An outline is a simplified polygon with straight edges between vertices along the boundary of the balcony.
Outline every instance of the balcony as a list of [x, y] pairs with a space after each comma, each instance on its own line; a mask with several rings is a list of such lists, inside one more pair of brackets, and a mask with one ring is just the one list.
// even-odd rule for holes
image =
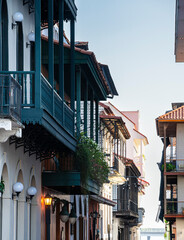
[[166, 200], [166, 208], [165, 217], [180, 217], [184, 218], [184, 201], [180, 201]]
[[[183, 175], [184, 173], [184, 159], [166, 159], [166, 175]], [[164, 165], [163, 164], [162, 169], [164, 169]]]
[[16, 121], [21, 122], [21, 109], [22, 89], [18, 82], [11, 76], [9, 75], [0, 75], [0, 116], [4, 118], [10, 118], [15, 120]]
[[122, 158], [116, 154], [114, 154], [114, 156], [113, 167], [112, 167], [108, 178], [111, 183], [116, 184], [123, 184], [126, 180], [124, 176], [125, 176], [125, 166], [123, 162], [123, 158]]
[[63, 158], [60, 158], [59, 163], [59, 169], [50, 169], [50, 163], [48, 168], [46, 160], [44, 163], [44, 169], [45, 169], [42, 173], [42, 180], [43, 186], [57, 190], [62, 192], [65, 194], [89, 194], [98, 195], [100, 191], [100, 187], [98, 183], [93, 179], [88, 178], [84, 183], [83, 178], [83, 174], [85, 170], [85, 169], [79, 167], [79, 164], [73, 156], [68, 155]]
[[138, 204], [135, 202], [129, 199], [129, 200], [116, 199], [112, 199], [118, 204], [113, 208], [113, 212], [115, 213], [116, 217], [133, 218], [138, 218]]
[[9, 137], [14, 135], [18, 137], [22, 137], [22, 130], [23, 126], [21, 123], [21, 105], [22, 91], [21, 87], [17, 81], [11, 76], [10, 75], [2, 74], [4, 75], [0, 75], [0, 143], [5, 142], [7, 141]]
[[[0, 77], [2, 80], [4, 75], [8, 79], [13, 79], [12, 82], [15, 86], [21, 86], [19, 90], [14, 95], [17, 99], [12, 103], [18, 107], [11, 108], [10, 101], [8, 105], [7, 103], [9, 96], [9, 91], [5, 85], [3, 95], [4, 101], [1, 105], [1, 114], [11, 114], [11, 116], [16, 116], [22, 123], [28, 127], [37, 125], [42, 126], [41, 132], [42, 134], [47, 135], [52, 135], [59, 142], [63, 143], [69, 148], [74, 151], [76, 146], [76, 142], [74, 138], [74, 113], [61, 98], [46, 79], [41, 74], [41, 90], [37, 93], [35, 87], [35, 71], [0, 71]], [[40, 102], [40, 108], [36, 107], [36, 102]], [[22, 90], [22, 101], [21, 98], [21, 88]], [[46, 132], [42, 132], [43, 128]], [[20, 108], [21, 112], [21, 119], [20, 116]], [[20, 106], [23, 108], [21, 110]]]

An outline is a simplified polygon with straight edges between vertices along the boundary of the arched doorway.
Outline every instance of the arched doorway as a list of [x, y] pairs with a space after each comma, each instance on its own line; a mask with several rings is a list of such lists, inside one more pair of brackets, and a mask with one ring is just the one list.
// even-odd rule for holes
[[0, 70], [8, 70], [8, 13], [6, 0], [0, 0], [0, 22], [1, 20], [0, 29], [0, 33], [1, 31], [0, 38]]

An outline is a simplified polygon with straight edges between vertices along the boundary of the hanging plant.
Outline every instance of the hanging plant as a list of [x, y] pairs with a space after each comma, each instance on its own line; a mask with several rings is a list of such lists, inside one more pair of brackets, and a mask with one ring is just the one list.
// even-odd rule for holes
[[0, 193], [3, 193], [5, 189], [5, 185], [3, 180], [1, 180], [0, 185]]
[[108, 165], [106, 161], [105, 160], [105, 156], [96, 142], [95, 142], [91, 139], [85, 136], [84, 133], [81, 133], [79, 138], [78, 141], [76, 155], [76, 159], [79, 165], [80, 170], [81, 174], [81, 179], [84, 184], [85, 184], [88, 179], [91, 179], [95, 180], [102, 187], [103, 183], [107, 182], [109, 171]]

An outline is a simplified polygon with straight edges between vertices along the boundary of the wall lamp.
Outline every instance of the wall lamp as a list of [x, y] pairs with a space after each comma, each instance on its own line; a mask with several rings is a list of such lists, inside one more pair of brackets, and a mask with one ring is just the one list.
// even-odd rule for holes
[[32, 30], [28, 35], [28, 38], [29, 42], [26, 42], [26, 48], [27, 48], [33, 44], [34, 41], [35, 43], [35, 34]]
[[12, 29], [14, 29], [17, 25], [17, 23], [21, 23], [22, 22], [24, 18], [22, 13], [20, 12], [16, 12], [15, 14], [14, 12], [13, 18]]
[[37, 189], [35, 187], [31, 186], [27, 189], [26, 203], [29, 199], [31, 201], [34, 196], [36, 195], [37, 191]]
[[13, 184], [13, 189], [12, 198], [13, 200], [16, 195], [18, 197], [21, 192], [22, 192], [24, 187], [22, 183], [20, 182], [16, 182], [18, 183]]
[[[76, 220], [77, 220], [77, 216], [75, 210], [74, 203], [68, 201], [64, 199], [54, 198], [54, 203], [52, 207], [52, 212], [53, 214], [55, 212], [55, 208], [57, 203], [61, 203], [63, 204], [62, 209], [59, 215], [60, 215], [60, 220], [65, 223], [69, 220], [69, 221], [72, 225], [75, 224]], [[70, 215], [68, 211], [68, 206], [70, 203], [72, 207], [71, 210]]]

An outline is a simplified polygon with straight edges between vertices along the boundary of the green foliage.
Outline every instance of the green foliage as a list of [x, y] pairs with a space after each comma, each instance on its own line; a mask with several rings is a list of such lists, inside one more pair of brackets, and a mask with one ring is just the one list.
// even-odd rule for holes
[[5, 185], [3, 180], [1, 180], [0, 185], [0, 192], [3, 193], [5, 189]]
[[95, 142], [91, 139], [85, 136], [84, 133], [81, 133], [79, 138], [78, 141], [76, 155], [76, 159], [79, 165], [79, 166], [81, 173], [81, 179], [84, 184], [85, 184], [87, 180], [91, 178], [92, 179], [96, 181], [99, 185], [101, 185], [106, 182], [107, 182], [109, 171], [108, 164], [106, 163], [104, 154], [100, 149], [97, 143]]
[[[176, 169], [175, 165], [171, 163], [166, 163], [166, 170], [167, 172], [172, 171]], [[164, 165], [162, 165], [162, 171], [164, 171]]]

